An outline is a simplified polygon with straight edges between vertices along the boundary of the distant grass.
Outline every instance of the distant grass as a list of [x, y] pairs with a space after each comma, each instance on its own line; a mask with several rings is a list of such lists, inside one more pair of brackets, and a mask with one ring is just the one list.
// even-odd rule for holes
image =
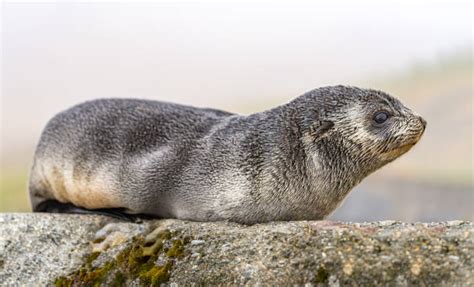
[[2, 170], [0, 173], [0, 212], [25, 212], [30, 211], [29, 201], [28, 197], [27, 186], [28, 170], [18, 169], [11, 169], [9, 170]]

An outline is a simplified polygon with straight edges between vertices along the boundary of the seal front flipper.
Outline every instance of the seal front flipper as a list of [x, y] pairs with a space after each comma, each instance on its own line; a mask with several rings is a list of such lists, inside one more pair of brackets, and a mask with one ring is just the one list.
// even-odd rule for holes
[[125, 209], [121, 208], [99, 209], [95, 209], [91, 210], [82, 208], [69, 203], [62, 203], [58, 201], [54, 200], [47, 200], [37, 205], [34, 211], [37, 212], [62, 213], [80, 214], [93, 215], [101, 215], [108, 216], [124, 221], [135, 222], [139, 222], [142, 218], [146, 218], [146, 216], [135, 215], [125, 213]]

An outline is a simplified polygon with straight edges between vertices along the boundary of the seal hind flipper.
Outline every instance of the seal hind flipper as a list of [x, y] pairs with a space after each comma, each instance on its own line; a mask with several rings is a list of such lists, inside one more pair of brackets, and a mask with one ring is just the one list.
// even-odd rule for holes
[[95, 214], [98, 215], [102, 215], [112, 217], [124, 221], [135, 222], [139, 222], [143, 218], [147, 218], [147, 216], [145, 215], [127, 214], [123, 208], [97, 209], [91, 210], [79, 207], [69, 203], [62, 203], [58, 201], [54, 200], [48, 200], [36, 205], [35, 212], [63, 213], [80, 214], [84, 214], [91, 215]]

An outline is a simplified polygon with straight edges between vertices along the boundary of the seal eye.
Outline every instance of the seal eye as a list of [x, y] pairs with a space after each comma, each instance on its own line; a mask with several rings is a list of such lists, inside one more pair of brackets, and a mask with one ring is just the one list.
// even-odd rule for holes
[[375, 123], [379, 125], [382, 124], [388, 120], [389, 116], [390, 115], [386, 112], [382, 111], [383, 112], [379, 112], [375, 113], [373, 119]]

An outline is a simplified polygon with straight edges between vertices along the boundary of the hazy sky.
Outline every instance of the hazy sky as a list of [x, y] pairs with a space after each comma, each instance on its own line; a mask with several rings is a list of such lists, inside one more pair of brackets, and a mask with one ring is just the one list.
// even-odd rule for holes
[[271, 105], [296, 96], [310, 89], [327, 84], [352, 84], [369, 77], [388, 75], [418, 62], [437, 60], [439, 55], [452, 53], [472, 45], [472, 5], [468, 3], [436, 2], [374, 2], [370, 3], [333, 1], [313, 3], [289, 1], [275, 4], [271, 2], [257, 4], [179, 3], [129, 3], [113, 4], [75, 3], [23, 4], [2, 3], [2, 137], [3, 151], [36, 141], [43, 126], [53, 114], [71, 105], [88, 99], [100, 97], [145, 97], [202, 106], [210, 106], [238, 111], [253, 111], [252, 102]]

